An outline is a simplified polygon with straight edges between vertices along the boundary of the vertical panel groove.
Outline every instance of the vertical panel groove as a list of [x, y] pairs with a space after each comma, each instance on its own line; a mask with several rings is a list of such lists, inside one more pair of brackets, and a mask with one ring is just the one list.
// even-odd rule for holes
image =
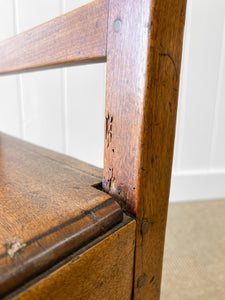
[[62, 79], [62, 99], [61, 104], [62, 108], [61, 112], [62, 114], [61, 118], [62, 118], [62, 127], [63, 136], [62, 140], [63, 144], [63, 153], [68, 154], [68, 116], [67, 93], [67, 70], [66, 68], [62, 70], [61, 69]]
[[176, 127], [175, 149], [174, 154], [174, 164], [173, 162], [174, 173], [178, 173], [180, 169], [182, 160], [182, 151], [184, 130], [185, 110], [187, 103], [187, 82], [188, 64], [190, 48], [191, 25], [192, 7], [192, 0], [188, 0], [187, 3], [186, 16], [184, 36], [182, 61], [181, 66], [182, 66], [181, 71], [181, 76], [179, 93], [178, 108]]
[[[62, 130], [63, 135], [62, 140], [63, 145], [62, 146], [63, 153], [68, 154], [68, 107], [67, 88], [67, 70], [68, 69], [64, 68], [61, 70], [62, 78], [62, 100], [61, 104], [62, 108], [61, 112], [62, 124], [63, 127]], [[65, 13], [66, 13], [66, 5], [65, 0], [61, 0], [60, 3], [61, 7], [60, 9], [62, 14]]]
[[219, 115], [220, 107], [220, 103], [222, 95], [222, 90], [224, 83], [224, 79], [225, 79], [223, 75], [225, 75], [224, 69], [225, 67], [225, 18], [224, 20], [223, 30], [222, 41], [221, 52], [220, 59], [220, 63], [218, 73], [218, 82], [216, 96], [214, 109], [213, 124], [211, 139], [211, 149], [210, 153], [209, 170], [213, 170], [214, 168], [214, 159], [216, 155], [216, 133], [218, 129]]
[[[19, 133], [20, 131], [20, 137], [24, 139], [25, 137], [25, 133], [24, 114], [24, 107], [23, 96], [23, 92], [22, 75], [17, 75], [16, 79], [17, 81], [17, 88], [19, 107], [19, 113], [18, 111], [19, 117], [19, 124], [20, 128]], [[13, 6], [14, 24], [14, 33], [17, 34], [19, 33], [19, 25], [18, 6], [18, 2], [17, 0], [13, 0]]]

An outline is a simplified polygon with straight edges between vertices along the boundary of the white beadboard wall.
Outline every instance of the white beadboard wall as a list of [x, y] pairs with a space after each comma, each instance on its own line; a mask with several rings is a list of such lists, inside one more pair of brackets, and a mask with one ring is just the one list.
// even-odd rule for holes
[[[178, 201], [224, 198], [225, 194], [225, 30], [225, 0], [188, 0], [187, 16], [184, 43], [176, 136], [172, 181], [170, 201]], [[104, 105], [106, 64], [95, 64], [19, 75], [15, 76], [0, 77], [0, 130], [31, 142], [75, 157], [101, 167], [103, 166]], [[0, 0], [0, 41], [5, 39], [91, 1], [78, 0]]]

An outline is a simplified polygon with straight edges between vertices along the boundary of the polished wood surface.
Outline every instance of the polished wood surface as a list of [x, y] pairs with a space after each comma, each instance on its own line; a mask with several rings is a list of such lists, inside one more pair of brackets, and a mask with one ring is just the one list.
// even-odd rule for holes
[[109, 0], [109, 11], [107, 57], [107, 81], [105, 123], [105, 150], [103, 188], [119, 200], [125, 211], [136, 216], [137, 220], [137, 228], [135, 262], [134, 299], [159, 299], [164, 241], [170, 184], [178, 93], [184, 23], [185, 17], [186, 0], [145, 0], [139, 1], [117, 0]]
[[106, 300], [130, 300], [132, 292], [133, 268], [134, 257], [135, 235], [136, 222], [125, 217], [123, 223], [108, 231], [103, 238], [100, 237], [95, 240], [93, 246], [89, 245], [85, 248], [72, 255], [66, 262], [62, 262], [62, 265], [43, 274], [40, 279], [26, 287], [16, 296], [12, 294], [8, 299], [19, 300], [42, 300], [50, 299], [59, 300], [63, 299], [72, 300], [95, 300], [99, 299]]
[[105, 59], [106, 53], [107, 13], [108, 0], [97, 0], [89, 4], [50, 21], [26, 32], [0, 43], [0, 74], [42, 67], [46, 67], [59, 64], [70, 63], [77, 61], [101, 61]]
[[96, 168], [72, 159], [68, 159], [64, 156], [1, 134], [0, 139], [0, 266], [0, 297], [11, 291], [77, 249], [78, 249], [106, 231], [122, 220], [122, 209], [109, 195], [91, 186], [100, 182], [99, 176], [101, 172]]
[[[71, 240], [75, 240], [79, 246], [121, 220], [122, 216], [120, 207], [109, 195], [115, 198], [121, 205], [125, 212], [135, 217], [137, 222], [134, 266], [133, 299], [159, 299], [165, 231], [170, 184], [175, 127], [186, 0], [143, 0], [139, 1], [119, 0], [98, 0], [86, 6], [0, 44], [0, 73], [8, 72], [91, 59], [107, 59], [107, 76], [105, 121], [104, 167], [102, 185], [105, 193], [95, 189], [92, 185], [99, 183], [100, 174], [97, 169], [48, 151], [35, 148], [2, 136], [0, 158], [2, 182], [1, 189], [3, 208], [0, 226], [3, 233], [0, 251], [3, 263], [1, 271], [6, 284], [1, 285], [3, 293], [22, 283], [35, 272], [40, 272], [46, 268], [50, 256], [52, 264], [60, 258], [76, 248]], [[88, 272], [87, 265], [83, 264], [80, 272], [86, 276]], [[77, 241], [73, 236], [77, 229], [80, 233]], [[48, 290], [53, 291], [52, 282], [49, 278]], [[79, 227], [70, 221], [79, 218]], [[61, 290], [67, 274], [61, 277]], [[68, 228], [61, 229], [60, 224], [68, 224]], [[106, 285], [110, 295], [115, 292]], [[119, 252], [115, 252], [114, 261], [119, 257]], [[80, 240], [82, 233], [89, 232]], [[36, 242], [37, 236], [44, 240]], [[57, 228], [57, 232], [52, 233], [52, 228]], [[93, 234], [92, 225], [97, 230]], [[89, 267], [94, 272], [94, 264]], [[125, 251], [121, 245], [120, 253]], [[96, 264], [95, 258], [89, 260]], [[30, 263], [35, 259], [35, 265]], [[112, 264], [109, 259], [106, 264]], [[108, 270], [106, 265], [105, 276]], [[75, 284], [72, 280], [71, 286]]]

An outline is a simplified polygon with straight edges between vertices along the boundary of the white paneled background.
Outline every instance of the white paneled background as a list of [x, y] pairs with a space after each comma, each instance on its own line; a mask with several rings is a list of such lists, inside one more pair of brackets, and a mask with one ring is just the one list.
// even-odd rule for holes
[[[180, 201], [221, 198], [225, 198], [225, 0], [188, 0], [187, 16], [185, 32], [178, 114], [171, 193], [170, 201]], [[104, 101], [105, 91], [105, 76], [106, 68], [105, 64], [97, 64], [17, 75], [0, 77], [0, 130], [31, 142], [75, 157], [101, 167], [103, 166]], [[0, 40], [5, 39], [89, 2], [84, 0], [0, 0]]]

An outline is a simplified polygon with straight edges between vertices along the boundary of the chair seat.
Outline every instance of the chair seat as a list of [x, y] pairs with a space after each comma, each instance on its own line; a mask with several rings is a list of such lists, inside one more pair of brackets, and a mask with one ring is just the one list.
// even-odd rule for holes
[[7, 294], [28, 280], [39, 274], [47, 268], [74, 251], [80, 248], [118, 223], [122, 220], [122, 211], [119, 205], [109, 195], [93, 186], [101, 182], [102, 170], [66, 156], [38, 147], [0, 133], [0, 296]]

